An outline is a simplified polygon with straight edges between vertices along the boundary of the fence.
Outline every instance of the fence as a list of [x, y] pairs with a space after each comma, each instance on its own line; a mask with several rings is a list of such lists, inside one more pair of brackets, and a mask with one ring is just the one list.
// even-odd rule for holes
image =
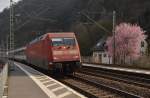
[[[98, 57], [88, 56], [84, 57], [86, 56], [82, 57], [82, 62], [85, 63], [93, 63], [106, 65], [110, 64], [110, 65], [114, 64], [112, 62], [112, 59], [110, 58], [101, 58], [101, 59]], [[134, 62], [130, 59], [125, 59], [127, 60], [123, 62], [123, 63], [118, 60], [116, 60], [116, 65], [132, 65], [133, 63]]]
[[[85, 56], [87, 57], [82, 57], [82, 62], [87, 63], [97, 63], [93, 61], [96, 61], [94, 60], [96, 59], [91, 56]], [[99, 63], [101, 62], [96, 62]]]
[[3, 68], [2, 66], [2, 69], [0, 71], [0, 98], [2, 98], [3, 97], [4, 89], [7, 79], [8, 75], [8, 64], [5, 64]]
[[[101, 58], [101, 59], [98, 57], [89, 56], [85, 56], [83, 57], [82, 55], [82, 62], [85, 63], [91, 63], [104, 64], [112, 64], [112, 59], [110, 58]], [[133, 64], [133, 60], [131, 58], [129, 59], [125, 59], [125, 61], [121, 62], [122, 61], [118, 59], [120, 58], [117, 58], [116, 63], [116, 64], [120, 64], [118, 65], [123, 64], [129, 65]]]
[[[124, 67], [138, 68], [141, 69], [150, 69], [150, 57], [148, 56], [142, 56], [136, 60], [134, 60], [130, 58], [131, 59], [126, 59], [126, 61], [122, 63], [122, 62], [117, 61], [115, 65], [116, 66], [119, 66], [117, 65]], [[99, 59], [95, 57], [89, 56], [84, 57], [86, 56], [82, 57], [82, 62], [85, 63], [93, 63], [106, 65], [110, 65], [113, 66], [111, 65], [115, 66], [112, 64], [106, 63], [101, 63]]]
[[134, 63], [134, 65], [143, 67], [144, 68], [150, 69], [150, 57], [146, 56], [142, 56], [144, 57], [140, 57], [136, 62], [132, 62]]

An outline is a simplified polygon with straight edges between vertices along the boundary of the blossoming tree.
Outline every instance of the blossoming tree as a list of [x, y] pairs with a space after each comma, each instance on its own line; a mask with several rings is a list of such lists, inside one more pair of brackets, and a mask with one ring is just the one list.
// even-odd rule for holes
[[[115, 53], [116, 61], [119, 62], [125, 62], [127, 58], [128, 59], [132, 59], [131, 58], [135, 60], [140, 56], [141, 41], [145, 39], [144, 31], [140, 28], [141, 27], [135, 24], [133, 25], [129, 23], [122, 23], [117, 26], [116, 25], [115, 32]], [[109, 55], [112, 57], [113, 57], [113, 48], [114, 50], [113, 36], [107, 39], [106, 44], [108, 48], [107, 50]]]

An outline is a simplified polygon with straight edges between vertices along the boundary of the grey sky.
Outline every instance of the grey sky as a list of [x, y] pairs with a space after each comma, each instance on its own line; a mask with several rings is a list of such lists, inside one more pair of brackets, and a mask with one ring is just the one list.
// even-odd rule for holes
[[[9, 7], [9, 3], [10, 5], [9, 1], [11, 0], [0, 0], [0, 13], [4, 8]], [[18, 0], [12, 0], [15, 2], [20, 1]]]

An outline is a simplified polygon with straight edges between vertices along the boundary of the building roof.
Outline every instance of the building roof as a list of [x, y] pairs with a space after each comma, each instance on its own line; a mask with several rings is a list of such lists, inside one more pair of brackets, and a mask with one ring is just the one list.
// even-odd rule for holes
[[106, 48], [105, 44], [106, 46], [106, 41], [107, 37], [102, 37], [104, 38], [101, 38], [93, 48], [93, 51], [104, 51]]

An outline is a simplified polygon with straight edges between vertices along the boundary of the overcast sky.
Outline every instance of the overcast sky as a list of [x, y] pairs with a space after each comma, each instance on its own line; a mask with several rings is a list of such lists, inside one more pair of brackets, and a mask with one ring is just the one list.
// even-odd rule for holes
[[[9, 7], [9, 3], [10, 5], [9, 1], [11, 0], [0, 0], [0, 13], [4, 8]], [[20, 0], [12, 0], [16, 2]]]

